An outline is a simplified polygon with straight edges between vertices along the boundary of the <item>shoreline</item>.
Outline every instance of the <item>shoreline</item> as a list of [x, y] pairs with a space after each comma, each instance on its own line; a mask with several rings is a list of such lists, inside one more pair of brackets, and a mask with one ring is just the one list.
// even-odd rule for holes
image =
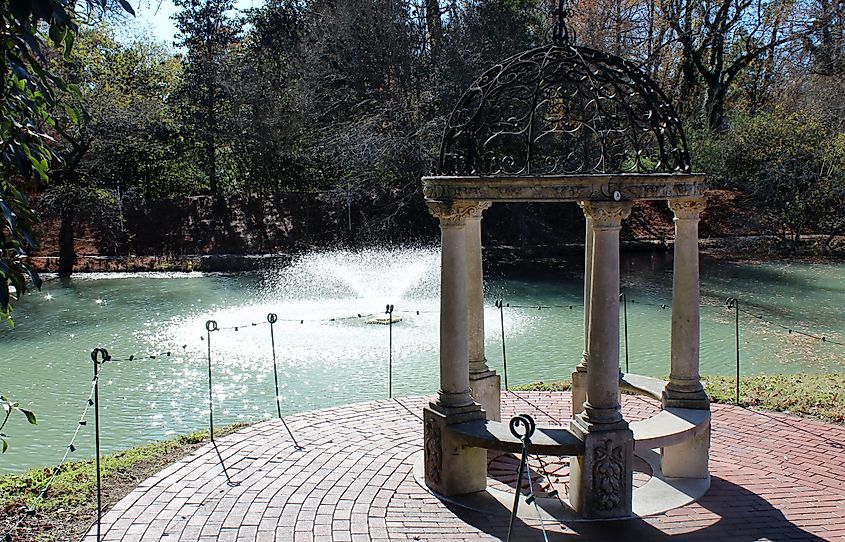
[[[78, 255], [74, 273], [102, 272], [241, 272], [283, 267], [291, 263], [299, 254], [333, 250], [337, 248], [316, 246], [302, 251], [259, 254], [211, 254], [107, 256], [99, 255]], [[803, 241], [802, 249], [794, 253], [776, 249], [780, 240], [772, 236], [739, 236], [700, 239], [700, 255], [721, 261], [752, 264], [774, 262], [816, 264], [845, 264], [845, 251], [839, 250], [824, 255], [812, 250], [817, 240], [813, 235]], [[531, 246], [489, 245], [484, 247], [485, 263], [492, 267], [518, 267], [522, 264], [553, 264], [583, 258], [583, 243], [566, 243], [568, 244]], [[623, 240], [620, 247], [623, 253], [650, 253], [672, 255], [673, 240]], [[59, 256], [32, 256], [27, 259], [39, 273], [57, 273]]]

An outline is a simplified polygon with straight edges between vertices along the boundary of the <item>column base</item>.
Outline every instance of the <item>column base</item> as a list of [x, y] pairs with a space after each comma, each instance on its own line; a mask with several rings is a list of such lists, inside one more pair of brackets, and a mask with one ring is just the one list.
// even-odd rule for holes
[[501, 380], [499, 375], [494, 371], [488, 370], [484, 372], [476, 373], [471, 372], [469, 376], [473, 399], [477, 402], [486, 413], [486, 418], [489, 420], [501, 421]]
[[573, 458], [570, 463], [570, 505], [582, 518], [593, 519], [624, 518], [632, 516], [633, 474], [633, 457], [634, 443], [632, 430], [626, 428], [617, 430], [587, 432], [583, 437], [585, 448], [584, 455]]
[[487, 454], [486, 449], [467, 446], [458, 441], [447, 428], [451, 424], [484, 418], [484, 412], [476, 405], [476, 410], [471, 412], [444, 414], [435, 410], [435, 405], [430, 405], [430, 408], [424, 408], [424, 449], [425, 483], [432, 490], [447, 497], [486, 490]]
[[682, 391], [671, 388], [671, 381], [664, 389], [662, 393], [662, 404], [663, 408], [684, 408], [705, 410], [709, 409], [710, 403], [706, 392], [702, 389], [695, 391]]
[[674, 478], [686, 478], [703, 479], [709, 477], [710, 425], [706, 430], [686, 441], [679, 444], [662, 448], [661, 453], [661, 468], [664, 476]]

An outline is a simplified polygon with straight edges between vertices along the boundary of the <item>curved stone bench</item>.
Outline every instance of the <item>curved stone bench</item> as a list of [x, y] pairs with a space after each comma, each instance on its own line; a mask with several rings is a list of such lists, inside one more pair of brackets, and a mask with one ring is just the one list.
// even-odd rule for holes
[[646, 450], [656, 448], [661, 448], [678, 444], [690, 439], [706, 431], [709, 426], [710, 418], [710, 410], [703, 410], [676, 408], [667, 408], [654, 416], [645, 420], [630, 423], [629, 426], [634, 435], [635, 450]]
[[651, 397], [659, 401], [662, 400], [662, 395], [666, 382], [656, 378], [632, 374], [622, 374], [620, 377], [619, 386], [621, 391], [625, 391], [639, 395], [643, 395]]
[[[490, 420], [477, 420], [450, 425], [447, 429], [468, 446], [518, 453], [522, 452], [522, 441], [516, 438], [510, 431], [508, 424]], [[531, 453], [543, 455], [572, 456], [584, 454], [584, 443], [566, 428], [537, 428], [531, 439]]]
[[[630, 423], [630, 427], [634, 434], [635, 450], [645, 450], [676, 445], [697, 436], [708, 429], [710, 421], [710, 410], [676, 408], [667, 408], [650, 418]], [[666, 382], [655, 378], [632, 374], [625, 374], [620, 377], [620, 389], [635, 394], [647, 396], [657, 400], [662, 400], [662, 395]]]

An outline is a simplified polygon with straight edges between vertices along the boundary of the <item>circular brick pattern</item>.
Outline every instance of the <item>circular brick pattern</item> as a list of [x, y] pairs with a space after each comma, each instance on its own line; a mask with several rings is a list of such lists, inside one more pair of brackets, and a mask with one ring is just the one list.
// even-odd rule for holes
[[[503, 540], [507, 533], [509, 514], [482, 514], [445, 505], [413, 481], [412, 466], [422, 444], [421, 410], [429, 398], [403, 398], [308, 412], [285, 418], [305, 450], [297, 451], [278, 420], [261, 423], [218, 440], [216, 448], [208, 445], [145, 481], [104, 516], [103, 541], [149, 541], [187, 542], [236, 541]], [[710, 491], [700, 501], [662, 514], [631, 520], [546, 525], [550, 540], [698, 540], [702, 541], [829, 540], [845, 542], [845, 427], [723, 405], [713, 405]], [[503, 393], [502, 416], [529, 411], [541, 425], [564, 424], [570, 410], [568, 393]], [[623, 396], [623, 407], [627, 420], [641, 419], [657, 411], [656, 403], [641, 397]], [[543, 541], [539, 522], [518, 522], [513, 540]], [[228, 485], [225, 473], [238, 485]], [[93, 531], [85, 541], [94, 542]]]

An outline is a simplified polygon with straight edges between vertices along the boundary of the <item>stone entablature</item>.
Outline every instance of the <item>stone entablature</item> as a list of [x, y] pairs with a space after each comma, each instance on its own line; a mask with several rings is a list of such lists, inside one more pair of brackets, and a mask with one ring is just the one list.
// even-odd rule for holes
[[455, 177], [443, 176], [423, 178], [423, 192], [427, 201], [457, 201], [461, 200], [503, 202], [566, 202], [616, 200], [628, 201], [643, 200], [671, 200], [681, 198], [696, 198], [705, 195], [705, 176], [701, 174], [620, 174], [616, 175], [592, 174], [586, 175], [546, 176], [538, 177]]

